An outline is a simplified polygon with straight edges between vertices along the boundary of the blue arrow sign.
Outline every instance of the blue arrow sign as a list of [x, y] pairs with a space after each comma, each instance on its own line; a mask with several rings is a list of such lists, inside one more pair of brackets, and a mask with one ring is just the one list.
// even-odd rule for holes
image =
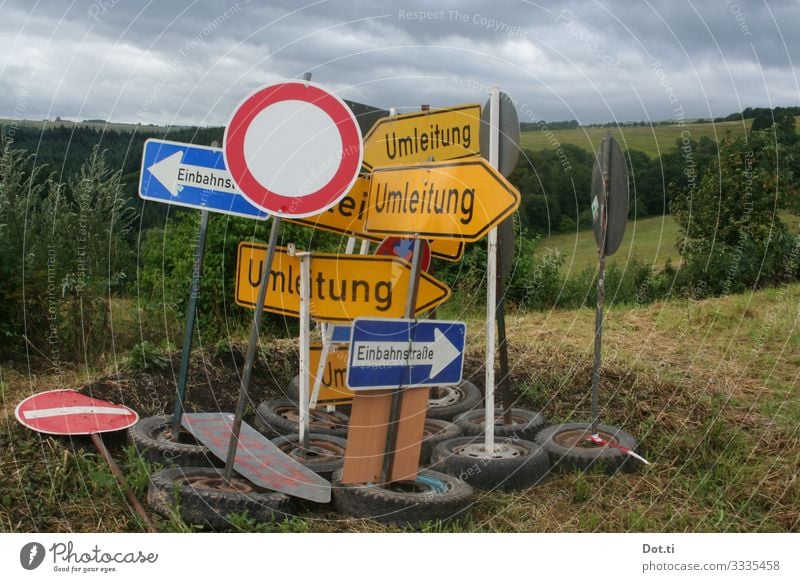
[[155, 139], [149, 139], [145, 142], [139, 186], [139, 196], [143, 199], [214, 212], [263, 220], [269, 218], [269, 214], [252, 205], [240, 192], [226, 168], [222, 149]]
[[433, 320], [429, 321], [417, 321], [409, 319], [381, 319], [363, 318], [354, 320], [349, 353], [347, 384], [350, 389], [356, 391], [404, 387], [422, 387], [458, 384], [462, 380], [466, 326], [463, 322]]

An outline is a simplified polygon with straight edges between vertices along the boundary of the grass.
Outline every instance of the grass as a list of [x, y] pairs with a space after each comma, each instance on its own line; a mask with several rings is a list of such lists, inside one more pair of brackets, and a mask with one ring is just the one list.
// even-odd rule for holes
[[[677, 224], [671, 215], [655, 217], [630, 221], [626, 228], [625, 238], [617, 252], [606, 260], [608, 265], [615, 263], [623, 264], [633, 259], [660, 269], [669, 258], [676, 266], [680, 258], [675, 242], [679, 233]], [[586, 230], [578, 232], [557, 234], [540, 240], [537, 244], [536, 252], [557, 251], [566, 256], [562, 269], [565, 273], [579, 272], [588, 267], [597, 267], [597, 247], [592, 231]]]
[[[676, 149], [676, 140], [689, 136], [696, 141], [705, 136], [717, 142], [727, 135], [738, 136], [743, 135], [746, 129], [750, 127], [752, 120], [713, 123], [687, 123], [683, 126], [676, 124], [647, 127], [626, 127], [606, 128], [582, 127], [544, 132], [540, 130], [529, 130], [521, 133], [521, 148], [530, 150], [555, 149], [564, 144], [572, 144], [593, 152], [597, 149], [608, 131], [619, 141], [623, 148], [642, 151], [655, 159], [667, 151]], [[688, 132], [688, 136], [682, 136], [683, 132]]]
[[[623, 242], [615, 254], [607, 259], [607, 265], [617, 264], [621, 266], [634, 259], [655, 269], [661, 269], [669, 258], [676, 267], [680, 261], [680, 255], [676, 243], [679, 233], [678, 225], [670, 214], [661, 216], [629, 221]], [[579, 272], [586, 268], [597, 268], [597, 247], [592, 230], [585, 230], [577, 232], [556, 234], [540, 240], [537, 244], [536, 250], [540, 253], [551, 251], [557, 251], [565, 256], [565, 261], [561, 268], [564, 273], [572, 273]], [[783, 210], [779, 216], [793, 234], [800, 234], [800, 224], [797, 217]]]
[[[612, 307], [608, 312], [604, 336], [604, 371], [601, 401], [603, 421], [625, 428], [640, 440], [640, 452], [654, 464], [636, 473], [609, 477], [595, 473], [557, 475], [539, 487], [509, 493], [477, 492], [468, 520], [459, 525], [432, 522], [424, 530], [485, 532], [664, 531], [799, 531], [800, 525], [800, 403], [797, 397], [800, 372], [800, 283], [774, 289], [702, 301], [673, 300], [635, 308]], [[1, 366], [0, 371], [0, 472], [4, 477], [0, 506], [0, 532], [142, 531], [138, 521], [88, 440], [44, 436], [24, 429], [13, 417], [14, 406], [24, 397], [43, 388], [83, 387], [85, 372], [66, 371], [62, 376]], [[540, 410], [552, 423], [589, 419], [594, 310], [590, 309], [508, 314], [511, 378], [519, 406]], [[245, 516], [233, 516], [236, 527], [243, 531], [350, 531], [369, 532], [400, 531], [371, 521], [348, 519], [328, 509], [301, 506], [289, 521], [279, 524], [257, 524]], [[172, 373], [151, 371], [137, 375], [107, 376], [90, 385], [95, 389], [110, 381], [142, 415], [154, 414], [171, 400]], [[195, 356], [197, 375], [189, 380], [194, 391], [207, 373], [216, 390], [233, 390], [237, 383], [235, 367], [222, 367], [208, 352]], [[109, 434], [105, 438], [142, 498], [146, 482], [142, 474], [153, 469], [137, 461], [120, 437]], [[468, 321], [470, 333], [466, 370], [479, 385], [482, 381], [482, 320]], [[153, 516], [161, 531], [192, 531], [185, 523]], [[294, 356], [292, 345], [268, 346], [273, 360]], [[284, 386], [291, 371], [276, 367], [275, 387]], [[267, 381], [257, 375], [259, 390]]]
[[91, 128], [100, 131], [111, 131], [123, 132], [145, 131], [153, 133], [164, 133], [182, 126], [145, 125], [128, 123], [119, 123], [96, 121], [85, 121], [75, 122], [60, 120], [17, 120], [0, 118], [0, 126], [11, 126], [36, 128], [41, 130], [62, 127], [71, 128]]

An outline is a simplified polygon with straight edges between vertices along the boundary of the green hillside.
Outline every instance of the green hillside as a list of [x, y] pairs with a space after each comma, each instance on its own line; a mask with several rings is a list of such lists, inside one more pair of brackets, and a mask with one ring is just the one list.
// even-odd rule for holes
[[[623, 263], [635, 258], [639, 262], [661, 268], [669, 257], [676, 265], [680, 256], [674, 244], [678, 235], [678, 227], [671, 215], [667, 215], [630, 221], [627, 227], [625, 238], [619, 250], [608, 259], [608, 263]], [[595, 266], [597, 262], [597, 249], [592, 231], [587, 231], [557, 234], [540, 240], [537, 245], [537, 252], [542, 253], [551, 250], [556, 250], [566, 255], [562, 271], [579, 272], [585, 268]]]
[[524, 149], [538, 150], [543, 149], [556, 149], [555, 139], [558, 144], [572, 144], [594, 152], [608, 131], [620, 142], [623, 148], [643, 151], [652, 157], [658, 157], [666, 151], [674, 149], [676, 140], [681, 139], [683, 131], [690, 132], [683, 136], [696, 140], [706, 136], [715, 141], [724, 138], [726, 134], [741, 135], [753, 120], [745, 120], [746, 125], [741, 121], [733, 121], [714, 123], [688, 123], [684, 126], [674, 124], [649, 127], [618, 127], [614, 128], [582, 127], [545, 132], [535, 129], [521, 132], [521, 144]]

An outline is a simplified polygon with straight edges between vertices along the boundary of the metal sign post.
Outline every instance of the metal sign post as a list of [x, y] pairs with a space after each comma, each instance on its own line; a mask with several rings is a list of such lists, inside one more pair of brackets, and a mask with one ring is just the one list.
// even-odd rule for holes
[[618, 143], [609, 132], [598, 150], [592, 178], [592, 207], [595, 238], [598, 245], [598, 273], [593, 372], [592, 377], [592, 413], [591, 430], [596, 435], [599, 422], [599, 394], [602, 360], [602, 337], [604, 321], [605, 281], [605, 267], [606, 257], [612, 255], [619, 247], [623, 238], [628, 215], [628, 183], [627, 168], [624, 155]]
[[301, 454], [305, 456], [307, 450], [310, 415], [309, 383], [310, 363], [309, 347], [310, 343], [310, 273], [311, 253], [307, 252], [297, 253], [300, 260], [300, 304], [299, 357], [299, 433]]
[[[485, 377], [485, 453], [489, 455], [493, 454], [495, 449], [494, 432], [495, 351], [496, 333], [497, 291], [497, 228], [493, 227], [488, 233], [487, 254], [487, 317], [486, 340]], [[489, 164], [496, 169], [499, 162], [499, 90], [496, 86], [491, 89], [490, 108]]]
[[[381, 483], [387, 483], [391, 473], [397, 441], [398, 424], [400, 419], [400, 411], [402, 400], [402, 385], [392, 392], [392, 396], [384, 459], [381, 474]], [[421, 239], [414, 237], [414, 242], [411, 269], [411, 275], [409, 279], [407, 300], [405, 310], [405, 318], [409, 319], [414, 317], [421, 269]]]
[[177, 443], [179, 438], [184, 399], [193, 340], [194, 325], [196, 314], [197, 301], [199, 296], [204, 252], [209, 216], [209, 212], [204, 209], [201, 213], [200, 229], [193, 263], [191, 292], [186, 314], [186, 320], [179, 375], [176, 391], [176, 397], [173, 412], [173, 421], [172, 440]]
[[269, 275], [272, 267], [281, 219], [276, 216], [272, 222], [266, 260], [264, 264], [259, 289], [258, 297], [253, 317], [238, 399], [231, 431], [231, 436], [228, 448], [224, 472], [224, 479], [231, 480], [236, 453], [243, 416], [248, 397], [248, 392], [258, 344], [258, 340]]

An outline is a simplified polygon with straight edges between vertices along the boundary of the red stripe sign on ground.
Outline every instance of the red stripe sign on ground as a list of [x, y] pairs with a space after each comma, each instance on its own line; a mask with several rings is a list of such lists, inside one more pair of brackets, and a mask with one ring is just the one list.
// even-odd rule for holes
[[44, 433], [56, 435], [85, 435], [122, 430], [134, 425], [138, 420], [138, 414], [128, 407], [93, 398], [84, 394], [71, 390], [59, 390], [40, 393], [27, 398], [18, 405], [15, 411], [15, 416], [20, 423], [33, 430]]

